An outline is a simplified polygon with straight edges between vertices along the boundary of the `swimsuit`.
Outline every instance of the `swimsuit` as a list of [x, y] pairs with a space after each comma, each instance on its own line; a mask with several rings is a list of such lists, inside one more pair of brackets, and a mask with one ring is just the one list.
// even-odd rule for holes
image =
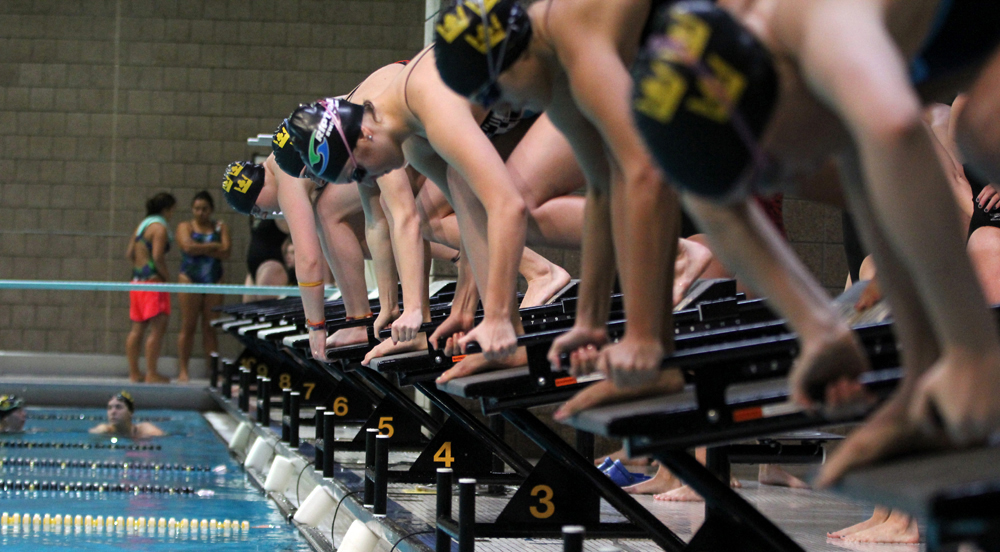
[[260, 220], [251, 218], [250, 227], [251, 234], [247, 254], [247, 266], [250, 276], [255, 279], [258, 268], [266, 261], [273, 260], [284, 266], [282, 247], [287, 235], [278, 228], [274, 220]]
[[984, 227], [991, 227], [1000, 228], [1000, 209], [996, 209], [988, 212], [978, 205], [977, 199], [984, 187], [988, 185], [987, 181], [981, 179], [972, 172], [970, 165], [964, 165], [966, 178], [969, 183], [972, 193], [973, 211], [968, 230], [967, 241], [977, 229]]
[[153, 215], [145, 218], [140, 224], [136, 232], [135, 241], [142, 243], [146, 246], [149, 253], [149, 258], [146, 264], [140, 267], [133, 267], [132, 272], [132, 281], [146, 281], [158, 275], [156, 269], [155, 262], [152, 257], [153, 244], [143, 236], [144, 232], [151, 224], [156, 223], [162, 224], [168, 231], [168, 240], [165, 252], [169, 252], [170, 243], [173, 239], [169, 232], [169, 227], [166, 220], [162, 217], [158, 215]]
[[[169, 315], [171, 311], [169, 293], [148, 291], [130, 291], [130, 319], [135, 322], [145, 322], [161, 314]], [[149, 261], [141, 267], [132, 267], [132, 282], [148, 282], [154, 277], [159, 277], [152, 255], [153, 244], [143, 236], [146, 229], [153, 223], [159, 223], [168, 229], [168, 240], [165, 252], [169, 250], [170, 243], [173, 238], [169, 231], [169, 227], [165, 219], [157, 214], [145, 218], [140, 224], [135, 236], [135, 241], [145, 244], [149, 253]]]
[[[182, 260], [180, 269], [193, 283], [206, 284], [213, 284], [219, 282], [222, 276], [222, 265], [221, 260], [207, 255], [190, 255], [182, 252]], [[195, 232], [192, 225], [191, 240], [196, 243], [221, 243], [221, 223], [216, 223], [212, 232], [204, 234]]]
[[935, 19], [920, 51], [910, 63], [911, 82], [916, 85], [927, 82], [985, 61], [1000, 43], [1000, 2], [972, 0], [940, 0]]

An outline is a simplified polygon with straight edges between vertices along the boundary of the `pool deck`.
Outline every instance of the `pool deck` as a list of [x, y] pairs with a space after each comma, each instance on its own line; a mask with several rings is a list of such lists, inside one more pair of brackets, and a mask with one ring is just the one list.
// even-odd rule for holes
[[[337, 500], [344, 500], [336, 525], [336, 536], [331, 535], [329, 528], [334, 520], [330, 514], [319, 524], [321, 528], [308, 530], [306, 536], [319, 550], [332, 550], [330, 542], [338, 544], [352, 519], [359, 519], [382, 538], [377, 550], [387, 551], [406, 534], [433, 530], [435, 499], [434, 494], [415, 494], [416, 487], [411, 484], [389, 484], [388, 517], [378, 517], [363, 506], [357, 495], [345, 496], [361, 488], [364, 452], [337, 451], [337, 462], [343, 464], [334, 479], [324, 479], [312, 469], [303, 470], [298, 494], [303, 498], [318, 484], [325, 486]], [[825, 534], [866, 520], [872, 511], [871, 505], [846, 501], [829, 493], [761, 485], [754, 481], [743, 480], [739, 493], [771, 519], [807, 552], [828, 552], [850, 550], [861, 552], [924, 552], [925, 545], [862, 544], [827, 538]], [[654, 500], [652, 496], [638, 496], [637, 500], [686, 542], [704, 521], [704, 503], [674, 503]], [[276, 453], [298, 461], [303, 466], [313, 459], [279, 441], [279, 434], [259, 426], [236, 406], [236, 402], [225, 399], [214, 390], [209, 390], [209, 394], [232, 419], [232, 426], [244, 421], [252, 423], [254, 435], [274, 441]], [[561, 541], [553, 539], [477, 539], [476, 549], [484, 552], [561, 550]], [[652, 541], [639, 539], [623, 540], [586, 540], [585, 549], [592, 551], [615, 547], [621, 550], [639, 552], [661, 550]], [[514, 489], [509, 487], [503, 496], [477, 496], [477, 521], [492, 521], [509, 501]], [[433, 546], [433, 533], [406, 539], [396, 549], [406, 552], [429, 552]], [[614, 509], [602, 500], [602, 522], [626, 521]], [[288, 507], [297, 503], [294, 486], [292, 490], [274, 498]], [[414, 453], [393, 453], [390, 463], [400, 464], [415, 457]], [[309, 443], [313, 437], [313, 427], [305, 426], [299, 430], [303, 443]], [[267, 473], [252, 472], [250, 477], [262, 483]], [[272, 419], [281, 420], [279, 410]], [[457, 512], [457, 495], [452, 510]], [[737, 471], [737, 476], [751, 474]]]

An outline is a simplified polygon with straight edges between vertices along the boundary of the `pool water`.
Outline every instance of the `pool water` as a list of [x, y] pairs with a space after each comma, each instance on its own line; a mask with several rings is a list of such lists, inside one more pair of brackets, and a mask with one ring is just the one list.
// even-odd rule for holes
[[[312, 550], [267, 498], [249, 484], [241, 467], [229, 457], [226, 447], [199, 413], [159, 410], [141, 411], [168, 435], [143, 441], [87, 433], [104, 413], [103, 409], [29, 409], [25, 433], [0, 435], [0, 512], [8, 513], [8, 523], [0, 527], [0, 548], [5, 552], [48, 550], [140, 550], [153, 552], [178, 550], [261, 551], [308, 551]], [[66, 525], [9, 523], [14, 513], [32, 515], [143, 518], [186, 520], [248, 521], [249, 529], [156, 528], [115, 528]], [[66, 485], [96, 488], [103, 484], [105, 491], [64, 491]]]

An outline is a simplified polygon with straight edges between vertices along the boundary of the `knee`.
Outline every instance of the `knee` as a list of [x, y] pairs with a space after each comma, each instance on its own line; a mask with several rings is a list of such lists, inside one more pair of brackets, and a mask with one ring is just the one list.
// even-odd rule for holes
[[[997, 154], [995, 144], [1000, 144], [1000, 102], [978, 101], [970, 101], [963, 110], [956, 121], [955, 134], [955, 140], [962, 154], [970, 161], [978, 165], [984, 164], [984, 159], [988, 156]], [[997, 175], [990, 175], [992, 180]]]
[[287, 273], [282, 265], [276, 261], [270, 260], [261, 264], [257, 271], [255, 278], [256, 285], [265, 286], [278, 286], [287, 285], [288, 281], [288, 277]]

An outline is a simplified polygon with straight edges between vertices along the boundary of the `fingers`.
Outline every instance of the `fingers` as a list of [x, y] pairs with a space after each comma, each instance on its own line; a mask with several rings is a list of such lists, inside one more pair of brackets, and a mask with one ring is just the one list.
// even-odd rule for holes
[[600, 356], [600, 352], [598, 348], [592, 344], [588, 344], [571, 352], [569, 356], [570, 362], [570, 373], [575, 376], [589, 374], [598, 370], [598, 364]]

